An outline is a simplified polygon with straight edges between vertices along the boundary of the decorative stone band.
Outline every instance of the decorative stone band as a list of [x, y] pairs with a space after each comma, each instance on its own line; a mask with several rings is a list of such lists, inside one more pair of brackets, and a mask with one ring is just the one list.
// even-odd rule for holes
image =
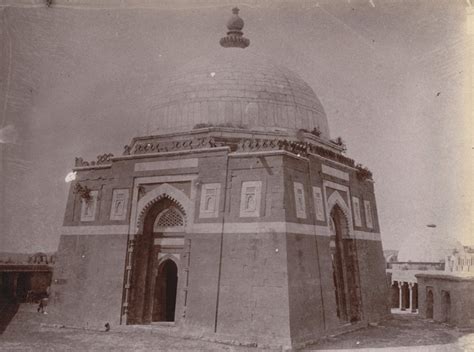
[[157, 152], [146, 154], [136, 154], [119, 156], [111, 158], [112, 161], [126, 160], [135, 159], [147, 158], [160, 157], [168, 157], [184, 155], [196, 154], [221, 151], [230, 151], [230, 147], [224, 146], [225, 147], [220, 147], [206, 148], [190, 150], [183, 150], [163, 152]]
[[282, 136], [275, 136], [272, 138], [240, 138], [236, 145], [235, 138], [226, 138], [216, 135], [215, 138], [211, 136], [200, 138], [190, 138], [185, 140], [157, 141], [151, 137], [148, 139], [135, 141], [132, 146], [127, 146], [126, 151], [122, 157], [110, 157], [111, 161], [140, 156], [151, 156], [169, 155], [166, 153], [173, 153], [186, 151], [198, 152], [202, 150], [211, 150], [215, 151], [224, 148], [230, 148], [239, 153], [259, 152], [266, 151], [283, 150], [296, 155], [305, 156], [309, 154], [316, 155], [352, 168], [355, 168], [355, 162], [338, 151], [338, 146], [323, 139], [319, 139], [312, 141], [303, 142], [287, 139]]
[[155, 245], [168, 246], [184, 246], [184, 238], [155, 238], [154, 243]]
[[283, 150], [268, 150], [270, 151], [266, 151], [244, 152], [234, 152], [229, 154], [229, 157], [241, 157], [239, 158], [248, 157], [255, 157], [281, 155], [285, 155], [301, 160], [308, 160], [306, 157], [300, 156], [296, 154], [293, 154], [287, 151]]
[[[291, 233], [307, 235], [313, 235], [329, 237], [330, 235], [329, 228], [325, 226], [294, 223], [290, 222], [254, 222], [250, 223], [225, 223], [223, 232], [227, 234], [235, 233], [240, 234], [271, 233]], [[103, 225], [101, 226], [63, 226], [61, 235], [128, 235], [128, 225]], [[218, 234], [222, 233], [222, 223], [194, 223], [185, 231], [188, 233], [209, 233]], [[380, 234], [376, 233], [361, 231], [354, 231], [354, 235], [355, 239], [362, 240], [381, 241]]]
[[348, 173], [332, 167], [331, 167], [324, 164], [322, 166], [322, 172], [327, 175], [347, 181], [349, 181], [349, 175]]
[[81, 157], [76, 157], [75, 160], [75, 167], [99, 166], [105, 164], [111, 164], [111, 159], [114, 155], [111, 153], [104, 153], [106, 154], [99, 155], [97, 156], [97, 160], [95, 161], [89, 161], [91, 162], [86, 161]]
[[216, 135], [216, 137], [211, 136], [185, 139], [186, 140], [167, 140], [158, 142], [155, 137], [151, 137], [144, 139], [138, 139], [132, 142], [132, 145], [125, 146], [125, 150], [123, 156], [114, 157], [112, 153], [97, 156], [97, 161], [86, 162], [81, 157], [76, 158], [75, 168], [72, 170], [82, 170], [104, 168], [109, 168], [114, 161], [126, 159], [134, 159], [140, 157], [170, 156], [188, 152], [192, 153], [234, 149], [238, 153], [245, 153], [280, 150], [283, 150], [295, 155], [305, 157], [312, 155], [324, 158], [343, 165], [350, 168], [355, 168], [362, 179], [371, 179], [371, 174], [369, 170], [359, 165], [355, 165], [354, 160], [348, 158], [338, 151], [338, 146], [332, 142], [327, 141], [319, 138], [303, 142], [297, 141], [276, 136], [272, 138], [241, 138], [237, 144], [234, 138], [228, 139]]
[[190, 159], [164, 160], [162, 161], [144, 162], [135, 164], [135, 171], [144, 171], [165, 170], [169, 169], [190, 168], [194, 168], [198, 167], [198, 158], [192, 158]]
[[129, 225], [99, 225], [97, 226], [62, 226], [62, 235], [128, 235]]
[[164, 141], [158, 142], [151, 140], [147, 140], [134, 143], [133, 146], [125, 146], [124, 155], [136, 154], [157, 153], [188, 150], [205, 149], [214, 148], [223, 146], [223, 143], [216, 142], [213, 137], [204, 137], [202, 138], [195, 138], [183, 140], [171, 141]]
[[284, 150], [291, 153], [302, 156], [307, 156], [308, 150], [310, 144], [302, 142], [283, 139], [259, 139], [253, 138], [251, 139], [241, 139], [237, 146], [237, 152], [250, 152], [274, 150]]
[[110, 164], [98, 165], [94, 165], [77, 167], [73, 167], [72, 170], [75, 171], [89, 170], [96, 169], [104, 169], [111, 168], [112, 166], [111, 162]]
[[[224, 233], [252, 234], [257, 233], [266, 233], [270, 232], [279, 233], [291, 233], [309, 235], [313, 235], [329, 237], [330, 233], [329, 229], [327, 226], [303, 224], [288, 222], [264, 222], [242, 223], [224, 223]], [[222, 233], [222, 223], [194, 223], [191, 227], [187, 229], [187, 233]], [[380, 241], [380, 234], [362, 231], [354, 231], [354, 235], [355, 239], [365, 240]]]
[[371, 232], [359, 231], [354, 231], [354, 235], [356, 239], [363, 240], [381, 241], [381, 237], [380, 233]]

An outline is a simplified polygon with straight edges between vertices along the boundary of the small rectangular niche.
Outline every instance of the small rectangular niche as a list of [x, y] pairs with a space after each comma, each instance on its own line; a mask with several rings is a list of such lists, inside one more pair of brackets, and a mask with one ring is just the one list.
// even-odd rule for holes
[[98, 195], [98, 191], [96, 190], [94, 191], [90, 191], [90, 198], [87, 200], [82, 198], [81, 201], [81, 222], [90, 222], [95, 220], [96, 216], [97, 205]]
[[200, 213], [199, 218], [214, 218], [218, 217], [218, 210], [219, 206], [221, 183], [210, 183], [208, 184], [203, 184], [201, 190]]
[[372, 216], [371, 205], [370, 201], [365, 200], [364, 203], [365, 210], [365, 214], [366, 226], [371, 229], [373, 228], [373, 220]]
[[354, 220], [355, 226], [361, 227], [362, 225], [360, 207], [360, 203], [359, 198], [355, 197], [352, 197], [352, 201], [354, 214]]
[[128, 202], [129, 196], [129, 189], [114, 189], [113, 192], [111, 208], [110, 216], [110, 220], [122, 221], [126, 219]]
[[303, 184], [298, 182], [294, 182], [295, 205], [297, 218], [307, 219], [306, 218], [306, 207], [305, 202], [304, 189]]
[[315, 211], [316, 219], [319, 221], [325, 221], [324, 210], [324, 206], [323, 201], [322, 192], [320, 187], [313, 186], [313, 196], [315, 207]]
[[240, 217], [260, 217], [261, 192], [262, 186], [262, 181], [246, 181], [242, 183], [241, 193], [240, 210]]

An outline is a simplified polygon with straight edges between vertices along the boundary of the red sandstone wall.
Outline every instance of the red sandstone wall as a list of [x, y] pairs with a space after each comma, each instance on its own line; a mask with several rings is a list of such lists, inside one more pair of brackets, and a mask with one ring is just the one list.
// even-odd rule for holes
[[[331, 334], [341, 330], [342, 326], [336, 314], [336, 306], [328, 236], [316, 235], [306, 235], [288, 234], [287, 238], [291, 336], [294, 343], [298, 343], [316, 339], [320, 336]], [[350, 177], [348, 181], [322, 173], [320, 158], [310, 157], [309, 173], [308, 162], [285, 156], [284, 160], [285, 180], [285, 208], [287, 221], [306, 224], [313, 224], [327, 226], [326, 222], [316, 221], [311, 186], [322, 187], [324, 179], [349, 188], [350, 197], [357, 196], [363, 205], [363, 200], [370, 200], [372, 205], [373, 229], [367, 228], [364, 220], [361, 226], [355, 226], [355, 230], [367, 232], [379, 233], [379, 228], [373, 186], [372, 182], [359, 182], [354, 171], [333, 163], [324, 162], [332, 167], [348, 173]], [[356, 255], [359, 271], [361, 298], [361, 324], [382, 319], [390, 315], [387, 301], [388, 289], [385, 277], [385, 263], [380, 241], [356, 239]], [[296, 216], [293, 182], [301, 182], [305, 187], [306, 219], [301, 219]], [[361, 206], [361, 218], [365, 219], [364, 207]], [[324, 214], [327, 222], [329, 214]]]
[[110, 235], [89, 236], [85, 235], [75, 236], [61, 236], [57, 260], [53, 276], [50, 310], [52, 314], [52, 318], [55, 322], [72, 326], [102, 329], [107, 321], [113, 326], [119, 325], [123, 283], [124, 261], [126, 250], [126, 238], [122, 235]]
[[[238, 223], [260, 222], [275, 223], [288, 222], [311, 226], [327, 226], [326, 221], [316, 221], [311, 186], [320, 186], [326, 180], [349, 187], [351, 195], [357, 195], [363, 204], [364, 199], [371, 200], [374, 222], [373, 230], [365, 228], [365, 222], [357, 229], [367, 232], [379, 233], [373, 185], [368, 182], [358, 182], [353, 171], [332, 163], [332, 167], [349, 173], [350, 180], [346, 181], [321, 173], [321, 158], [310, 157], [312, 163], [294, 157], [278, 155], [227, 158], [226, 153], [221, 151], [198, 154], [198, 168], [168, 169], [134, 172], [135, 163], [157, 160], [152, 158], [116, 161], [110, 169], [81, 171], [77, 181], [91, 189], [100, 191], [97, 219], [89, 223], [80, 222], [80, 198], [71, 190], [63, 224], [71, 226], [127, 224], [132, 201], [130, 197], [127, 220], [117, 222], [109, 219], [113, 188], [132, 188], [133, 176], [159, 176], [185, 174], [199, 174], [196, 184], [194, 223], [234, 224], [234, 231], [222, 235], [214, 233], [194, 233], [186, 235], [186, 240], [190, 240], [190, 262], [187, 274], [181, 265], [179, 288], [184, 288], [183, 278], [188, 274], [187, 299], [184, 308], [184, 294], [179, 293], [175, 319], [191, 334], [216, 334], [221, 339], [255, 342], [261, 345], [301, 343], [340, 331], [341, 325], [336, 315], [332, 270], [329, 248], [329, 237], [325, 234], [276, 233], [271, 227], [262, 227], [258, 233], [240, 233]], [[126, 245], [126, 235], [62, 236], [59, 250], [57, 270], [54, 276], [52, 302], [61, 321], [71, 325], [102, 327], [107, 322], [119, 324], [122, 299]], [[362, 298], [362, 323], [377, 320], [388, 313], [384, 260], [380, 241], [356, 240]], [[240, 218], [240, 204], [242, 181], [262, 181], [260, 218]], [[221, 183], [221, 192], [218, 217], [209, 219], [199, 217], [201, 183]], [[301, 219], [296, 216], [293, 182], [303, 183], [305, 190], [306, 219]], [[186, 194], [190, 194], [189, 186], [178, 185]], [[179, 156], [168, 156], [158, 160], [177, 160]]]

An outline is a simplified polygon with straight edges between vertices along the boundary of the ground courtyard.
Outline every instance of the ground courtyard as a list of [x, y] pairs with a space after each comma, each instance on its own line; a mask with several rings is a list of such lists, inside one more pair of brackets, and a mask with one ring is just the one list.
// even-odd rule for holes
[[[210, 342], [179, 338], [173, 336], [172, 327], [111, 327], [110, 332], [60, 328], [46, 324], [48, 316], [36, 312], [36, 305], [24, 304], [19, 307], [18, 312], [0, 337], [0, 351], [119, 351], [216, 351], [257, 352], [257, 348], [219, 344]], [[394, 314], [392, 319], [375, 326], [371, 326], [365, 329], [321, 340], [318, 344], [308, 347], [303, 351], [312, 351], [317, 350], [342, 352], [346, 350], [371, 351], [474, 351], [474, 331], [462, 331], [440, 324], [420, 319], [415, 316]]]

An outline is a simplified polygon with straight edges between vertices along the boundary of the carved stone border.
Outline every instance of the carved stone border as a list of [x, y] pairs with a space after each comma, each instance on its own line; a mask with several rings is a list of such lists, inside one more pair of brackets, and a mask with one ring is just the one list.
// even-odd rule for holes
[[[196, 190], [195, 180], [198, 175], [177, 175], [175, 176], [164, 176], [144, 177], [136, 178], [134, 182], [134, 186], [132, 194], [132, 204], [130, 224], [130, 234], [133, 236], [141, 233], [145, 214], [150, 207], [165, 196], [177, 203], [179, 209], [185, 214], [186, 225], [185, 230], [194, 222], [194, 205]], [[181, 191], [168, 184], [172, 182], [187, 182], [191, 182], [191, 191], [189, 197]], [[147, 193], [138, 201], [138, 195], [140, 186], [154, 183], [161, 183], [163, 184]]]
[[[350, 192], [349, 187], [340, 184], [325, 180], [323, 183], [323, 187], [324, 197], [326, 200], [326, 213], [329, 219], [332, 208], [337, 204], [340, 208], [345, 216], [348, 223], [348, 233], [350, 238], [354, 238], [354, 229], [352, 215], [352, 211], [350, 202], [351, 196]], [[348, 201], [348, 205], [337, 190], [338, 191], [342, 191], [347, 193]], [[328, 187], [332, 188], [336, 190], [331, 196], [327, 197], [327, 189]]]

